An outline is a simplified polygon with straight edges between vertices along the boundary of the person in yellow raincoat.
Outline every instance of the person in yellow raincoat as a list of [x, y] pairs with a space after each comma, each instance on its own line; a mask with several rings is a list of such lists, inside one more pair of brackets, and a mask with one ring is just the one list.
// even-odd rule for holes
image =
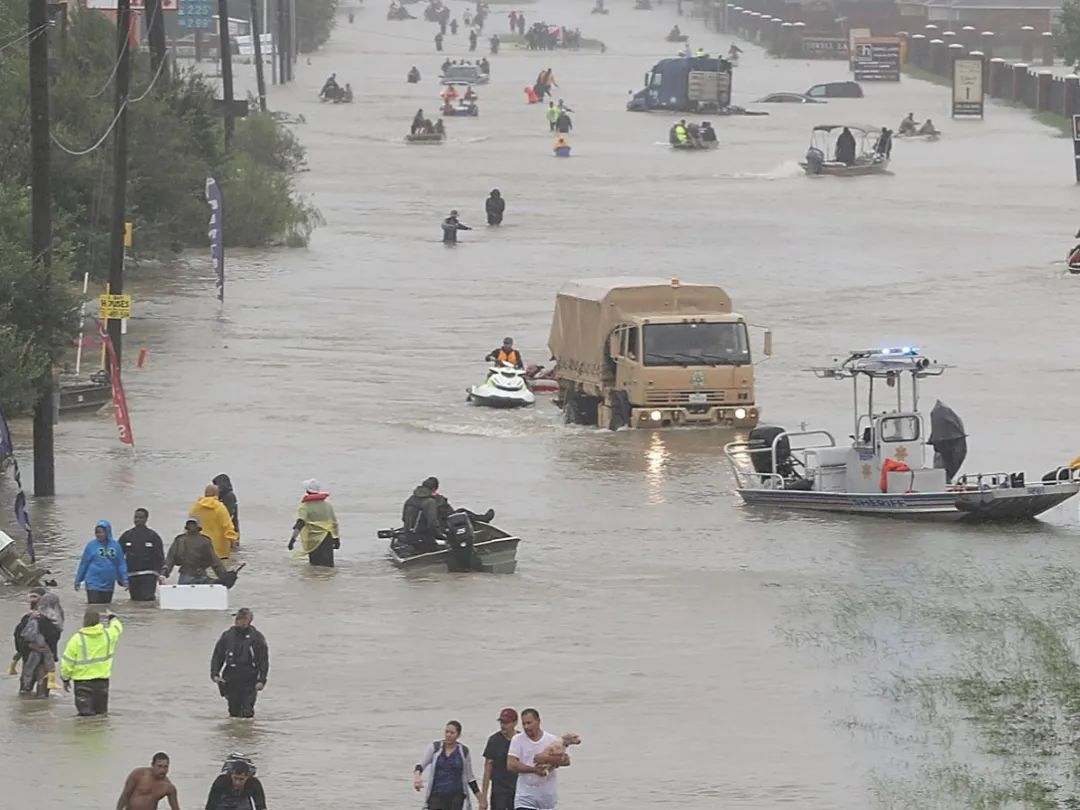
[[206, 487], [203, 497], [195, 502], [189, 512], [190, 516], [198, 519], [202, 527], [202, 533], [210, 538], [217, 556], [222, 560], [228, 559], [232, 547], [237, 544], [238, 536], [228, 509], [218, 498], [219, 488], [212, 484]]
[[[307, 555], [311, 566], [334, 567], [334, 550], [340, 548], [339, 526], [333, 506], [328, 502], [329, 493], [322, 491], [319, 482], [313, 478], [304, 482], [305, 493], [297, 510], [292, 535], [287, 547], [297, 557]], [[300, 549], [293, 551], [298, 538], [300, 542]]]

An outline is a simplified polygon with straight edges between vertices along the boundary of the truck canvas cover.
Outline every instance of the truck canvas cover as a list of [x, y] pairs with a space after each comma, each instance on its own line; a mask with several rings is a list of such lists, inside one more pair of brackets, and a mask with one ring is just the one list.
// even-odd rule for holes
[[706, 57], [664, 59], [654, 67], [654, 73], [659, 73], [662, 77], [662, 83], [659, 89], [659, 98], [664, 99], [675, 99], [684, 96], [690, 101], [709, 102], [724, 107], [730, 105], [731, 85], [731, 75], [728, 66], [718, 58]]
[[638, 316], [684, 315], [688, 317], [731, 314], [732, 308], [731, 299], [721, 287], [680, 283], [675, 287], [669, 279], [629, 278], [603, 278], [568, 282], [558, 291], [548, 347], [561, 363], [599, 375], [605, 362], [607, 339], [616, 326]]

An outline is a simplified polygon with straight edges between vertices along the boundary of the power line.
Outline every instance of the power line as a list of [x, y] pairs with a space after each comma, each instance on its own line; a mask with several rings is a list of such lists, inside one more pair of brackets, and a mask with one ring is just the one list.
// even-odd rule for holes
[[[128, 103], [133, 104], [141, 101], [151, 92], [168, 60], [166, 59], [162, 59], [149, 85], [143, 93], [136, 98], [130, 99]], [[166, 49], [166, 56], [170, 53], [171, 49]]]
[[24, 40], [30, 38], [32, 35], [35, 40], [43, 31], [49, 27], [48, 23], [44, 24], [21, 34], [10, 41], [0, 46], [0, 53], [1, 53], [16, 45], [20, 44]]
[[[108, 77], [102, 87], [94, 93], [87, 96], [88, 99], [94, 99], [99, 97], [108, 89], [115, 77], [120, 64], [124, 59], [128, 57], [128, 52], [130, 45], [130, 36], [125, 36], [124, 42], [121, 53], [116, 59]], [[155, 6], [154, 11], [147, 23], [147, 30], [152, 26], [163, 4], [162, 2]]]
[[117, 112], [105, 133], [99, 138], [97, 142], [87, 149], [81, 150], [72, 149], [63, 144], [54, 134], [50, 133], [51, 141], [63, 151], [74, 156], [83, 156], [92, 153], [102, 145], [114, 129], [121, 116], [126, 109], [129, 102], [125, 101]]

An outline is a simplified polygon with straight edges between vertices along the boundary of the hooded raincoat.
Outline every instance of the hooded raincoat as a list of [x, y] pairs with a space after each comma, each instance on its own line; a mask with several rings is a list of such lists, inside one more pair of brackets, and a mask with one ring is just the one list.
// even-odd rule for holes
[[221, 474], [212, 479], [212, 483], [220, 488], [218, 498], [225, 505], [229, 512], [232, 520], [235, 531], [239, 534], [240, 528], [238, 512], [238, 501], [230, 477], [226, 474]]
[[228, 509], [218, 497], [204, 496], [194, 503], [189, 512], [190, 516], [197, 518], [200, 522], [202, 527], [202, 533], [210, 538], [217, 556], [222, 560], [228, 559], [233, 543], [239, 539]]
[[333, 507], [328, 501], [328, 493], [306, 493], [295, 514], [298, 522], [303, 524], [299, 530], [298, 538], [300, 547], [294, 552], [294, 556], [299, 557], [311, 554], [329, 537], [335, 539], [340, 537], [339, 526]]
[[108, 592], [113, 591], [117, 582], [126, 587], [128, 580], [128, 572], [124, 552], [118, 542], [114, 539], [111, 524], [106, 520], [101, 520], [95, 526], [105, 528], [107, 540], [104, 544], [95, 537], [85, 547], [74, 581], [76, 588], [85, 583], [86, 590]]

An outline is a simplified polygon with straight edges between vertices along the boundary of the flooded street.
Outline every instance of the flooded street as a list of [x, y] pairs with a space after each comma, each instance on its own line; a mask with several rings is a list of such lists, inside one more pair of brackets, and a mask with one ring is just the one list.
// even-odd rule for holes
[[[850, 390], [802, 372], [850, 349], [909, 344], [956, 368], [924, 387], [927, 407], [939, 396], [960, 413], [970, 434], [967, 471], [1024, 469], [1036, 475], [1080, 453], [1070, 398], [1080, 390], [1073, 283], [1057, 264], [1078, 224], [1068, 142], [1021, 111], [990, 103], [985, 122], [950, 122], [948, 89], [916, 81], [866, 88], [867, 98], [816, 105], [761, 105], [771, 116], [714, 119], [721, 146], [715, 153], [674, 153], [666, 144], [670, 115], [625, 113], [627, 94], [671, 47], [662, 38], [677, 20], [696, 46], [723, 53], [732, 40], [675, 17], [673, 6], [590, 17], [587, 4], [550, 1], [524, 7], [528, 19], [575, 26], [608, 44], [607, 54], [528, 53], [504, 45], [480, 94], [480, 119], [447, 119], [448, 144], [419, 149], [401, 141], [417, 108], [436, 113], [438, 63], [469, 56], [462, 32], [436, 56], [429, 22], [387, 22], [378, 2], [340, 26], [291, 88], [271, 88], [271, 107], [306, 117], [297, 128], [311, 168], [298, 182], [327, 219], [308, 249], [230, 253], [226, 306], [219, 308], [206, 258], [132, 281], [136, 304], [124, 356], [150, 348], [148, 367], [125, 372], [138, 458], [118, 443], [109, 411], [58, 426], [58, 498], [31, 505], [42, 559], [58, 573], [71, 633], [82, 610], [70, 584], [79, 553], [101, 517], [122, 531], [139, 505], [168, 544], [211, 477], [227, 471], [240, 498], [244, 571], [230, 604], [251, 606], [271, 648], [271, 674], [253, 725], [230, 720], [207, 674], [212, 645], [230, 618], [115, 605], [125, 622], [106, 721], [74, 722], [70, 699], [18, 701], [12, 678], [0, 703], [0, 774], [10, 806], [110, 805], [130, 769], [167, 750], [183, 807], [197, 807], [230, 750], [254, 756], [272, 808], [418, 807], [409, 771], [449, 718], [459, 719], [476, 761], [501, 707], [536, 705], [549, 732], [579, 731], [585, 742], [560, 778], [562, 807], [865, 809], [882, 800], [881, 783], [914, 775], [936, 744], [896, 716], [880, 685], [897, 671], [951, 655], [904, 632], [904, 622], [876, 626], [877, 648], [837, 645], [827, 629], [883, 594], [960, 604], [1007, 592], [1042, 601], [1052, 571], [1073, 568], [1079, 535], [1075, 500], [1022, 528], [962, 528], [752, 512], [739, 504], [721, 447], [733, 434], [710, 430], [612, 432], [565, 426], [549, 401], [524, 414], [467, 407], [464, 388], [482, 380], [484, 354], [511, 334], [529, 361], [543, 362], [555, 291], [567, 278], [652, 275], [722, 285], [748, 320], [775, 330], [776, 356], [757, 367], [763, 422], [850, 432]], [[436, 475], [453, 504], [497, 511], [497, 524], [523, 537], [516, 576], [405, 578], [391, 567], [375, 531], [398, 523], [402, 502], [425, 476]], [[814, 123], [896, 124], [910, 110], [946, 131], [940, 142], [895, 142], [891, 175], [855, 179], [805, 178], [798, 166]], [[337, 569], [317, 574], [284, 551], [302, 482], [314, 476], [330, 491], [343, 529]], [[747, 44], [734, 78], [734, 103], [850, 77], [843, 62], [774, 61]], [[550, 66], [574, 115], [573, 159], [553, 161], [542, 107], [526, 105], [522, 88]], [[455, 250], [441, 246], [439, 222], [452, 207], [473, 227]], [[316, 93], [331, 71], [365, 103], [321, 105]], [[483, 228], [483, 201], [493, 187], [508, 199], [505, 226]], [[11, 627], [23, 610], [23, 593], [0, 590], [0, 626]], [[30, 481], [29, 425], [16, 425], [20, 457]], [[508, 7], [497, 6], [485, 34], [505, 33]], [[21, 778], [47, 760], [47, 784]], [[414, 63], [424, 80], [405, 84]]]

